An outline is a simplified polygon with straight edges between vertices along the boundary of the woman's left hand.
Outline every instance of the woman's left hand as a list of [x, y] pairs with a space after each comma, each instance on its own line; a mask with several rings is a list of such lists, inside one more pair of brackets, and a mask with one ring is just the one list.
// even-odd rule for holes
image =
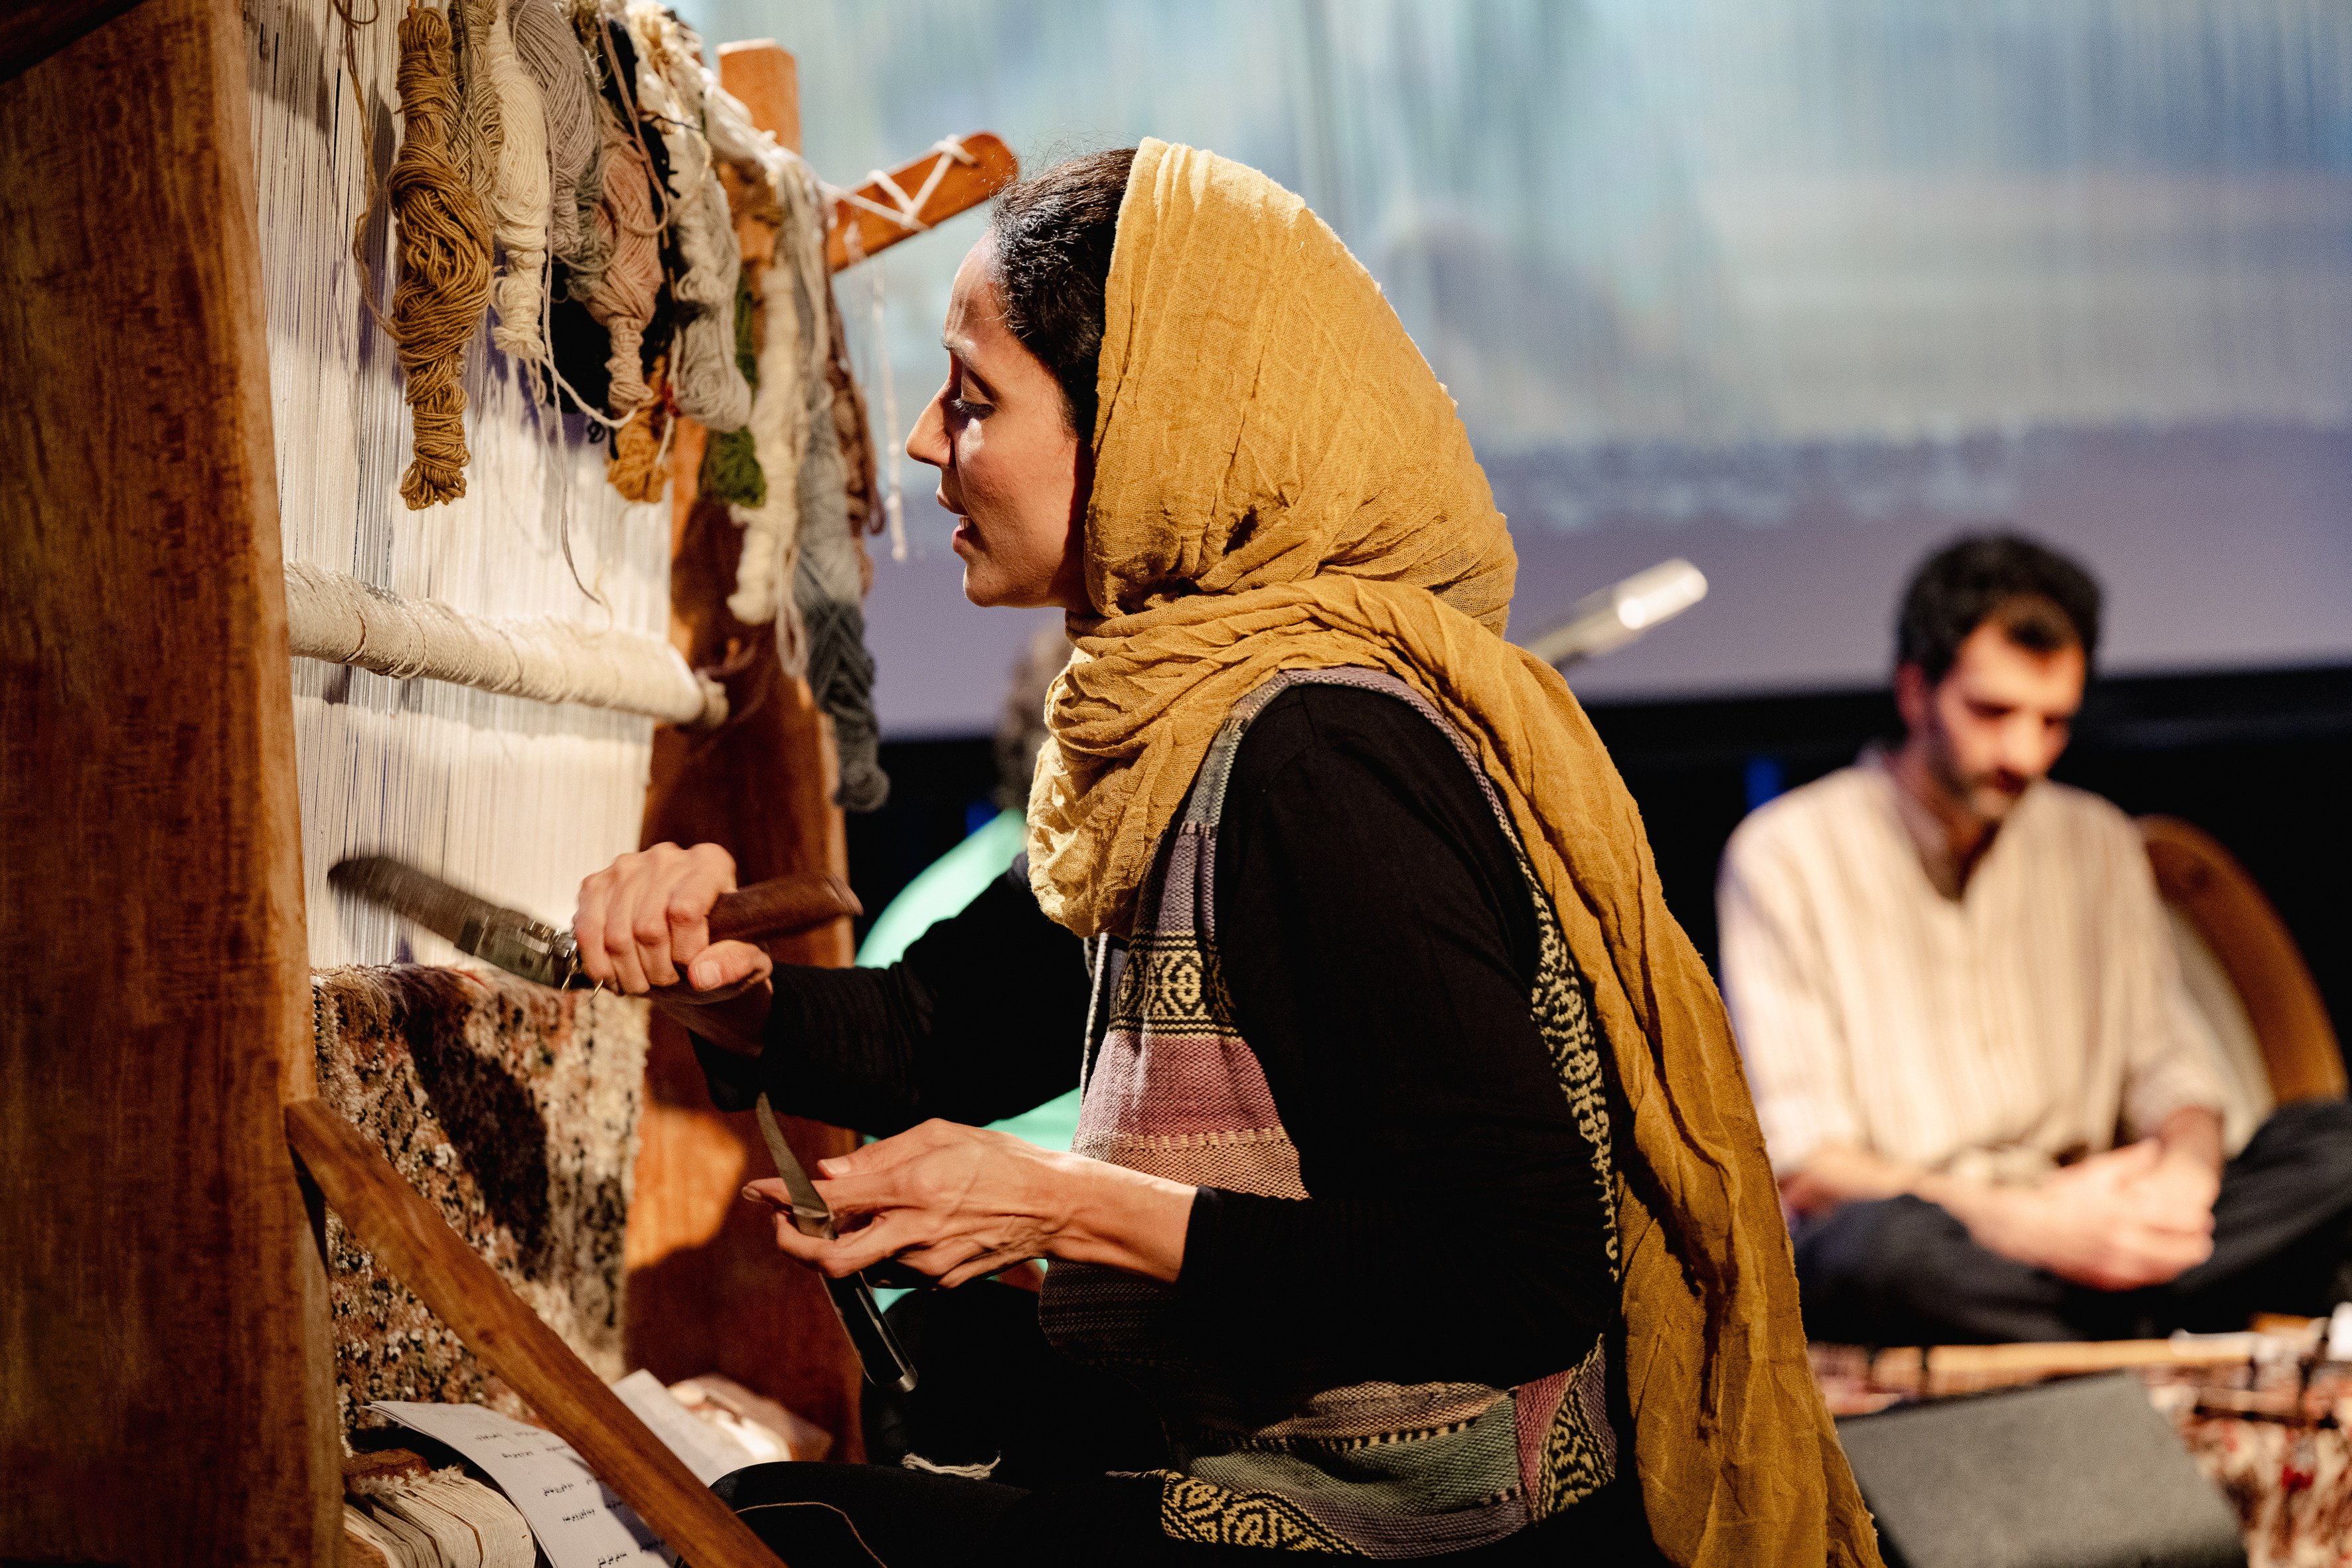
[[794, 1226], [782, 1180], [771, 1178], [749, 1184], [743, 1195], [775, 1209], [776, 1245], [794, 1259], [839, 1279], [893, 1258], [950, 1288], [1037, 1257], [1094, 1262], [1172, 1282], [1180, 1269], [1194, 1188], [1080, 1156], [1050, 1152], [1009, 1134], [934, 1120], [848, 1154], [819, 1163], [817, 1184], [842, 1233], [835, 1239], [803, 1236]]

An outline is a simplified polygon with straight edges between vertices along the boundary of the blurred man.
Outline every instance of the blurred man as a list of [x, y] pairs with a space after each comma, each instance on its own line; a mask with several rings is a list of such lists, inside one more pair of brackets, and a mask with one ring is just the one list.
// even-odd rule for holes
[[2022, 538], [1960, 540], [1926, 562], [1907, 591], [1899, 621], [1895, 689], [1906, 740], [1760, 808], [1733, 836], [1719, 884], [1724, 980], [1761, 1123], [1792, 1225], [1808, 1329], [1815, 1339], [1885, 1343], [2136, 1337], [2189, 1329], [2241, 1329], [2252, 1310], [2321, 1313], [2341, 1296], [2352, 1239], [2352, 1116], [2339, 1100], [2285, 1106], [2227, 1161], [2215, 1049], [2182, 984], [2139, 834], [2111, 804], [2045, 778], [2065, 747], [2096, 647], [2101, 594], [2079, 564]]

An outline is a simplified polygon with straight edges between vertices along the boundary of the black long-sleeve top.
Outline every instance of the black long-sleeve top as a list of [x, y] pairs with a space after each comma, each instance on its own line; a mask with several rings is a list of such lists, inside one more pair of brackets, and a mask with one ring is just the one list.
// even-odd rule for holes
[[[1474, 1381], [1504, 1387], [1568, 1368], [1614, 1316], [1616, 1295], [1604, 1256], [1604, 1194], [1529, 1011], [1539, 936], [1528, 882], [1477, 782], [1444, 734], [1394, 697], [1339, 686], [1299, 685], [1269, 702], [1240, 744], [1217, 839], [1217, 943], [1238, 1027], [1263, 1067], [1311, 1198], [1297, 1201], [1202, 1188], [1192, 1206], [1179, 1287], [1206, 1335], [1254, 1359], [1311, 1364], [1336, 1380]], [[887, 1134], [929, 1117], [979, 1124], [1034, 1107], [1078, 1081], [1089, 982], [1080, 941], [1045, 919], [1015, 869], [882, 970], [780, 969], [763, 1056], [756, 1063], [704, 1051], [721, 1104], [743, 1104], [761, 1086], [792, 1110]]]

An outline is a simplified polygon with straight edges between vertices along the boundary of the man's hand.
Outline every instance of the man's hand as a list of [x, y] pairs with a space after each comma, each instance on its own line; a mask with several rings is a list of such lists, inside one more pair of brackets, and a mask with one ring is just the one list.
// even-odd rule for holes
[[1973, 1194], [1921, 1194], [1944, 1204], [1963, 1220], [1979, 1245], [2080, 1284], [2110, 1291], [2163, 1284], [2207, 1259], [2211, 1250], [2211, 1175], [2198, 1175], [2151, 1139], [2093, 1157], [2058, 1172], [2036, 1187], [1979, 1188]]
[[645, 994], [680, 1016], [693, 1031], [730, 1050], [756, 1054], [771, 995], [768, 984], [774, 963], [761, 948], [745, 942], [709, 942], [708, 916], [719, 895], [737, 889], [734, 860], [725, 848], [707, 842], [688, 849], [667, 843], [622, 857], [582, 884], [573, 926], [582, 968], [589, 976], [629, 994]]
[[817, 1185], [842, 1232], [835, 1240], [802, 1236], [793, 1222], [783, 1184], [772, 1178], [751, 1183], [742, 1195], [775, 1209], [776, 1246], [794, 1259], [837, 1279], [894, 1258], [952, 1288], [1035, 1257], [1093, 1262], [1171, 1282], [1180, 1271], [1194, 1188], [1080, 1156], [1050, 1152], [1004, 1133], [934, 1120], [848, 1155], [820, 1162]]

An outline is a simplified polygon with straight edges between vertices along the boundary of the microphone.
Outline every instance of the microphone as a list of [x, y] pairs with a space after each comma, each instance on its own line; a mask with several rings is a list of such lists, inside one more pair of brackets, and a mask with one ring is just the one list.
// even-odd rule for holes
[[1576, 603], [1562, 624], [1525, 645], [1533, 655], [1561, 669], [1626, 646], [1654, 627], [1690, 608], [1705, 598], [1708, 585], [1703, 574], [1685, 559], [1675, 558], [1633, 574]]

